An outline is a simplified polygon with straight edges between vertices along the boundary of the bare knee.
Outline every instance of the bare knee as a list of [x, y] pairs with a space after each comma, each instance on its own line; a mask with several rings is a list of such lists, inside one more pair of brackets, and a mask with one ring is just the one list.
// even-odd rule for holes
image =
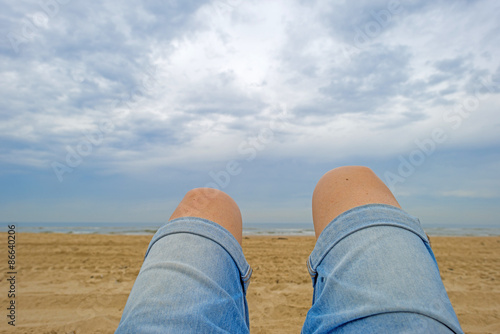
[[322, 183], [334, 181], [338, 178], [347, 177], [352, 176], [350, 177], [355, 177], [362, 173], [368, 173], [375, 174], [369, 167], [361, 166], [342, 166], [333, 169], [324, 174], [320, 180], [319, 180], [317, 185], [320, 185]]
[[343, 212], [358, 206], [369, 204], [386, 204], [399, 207], [398, 203], [391, 192], [370, 168], [362, 166], [345, 166], [330, 170], [319, 180], [313, 194], [313, 201], [312, 205], [313, 213], [313, 219], [317, 238], [327, 224]]
[[209, 204], [213, 204], [215, 202], [227, 202], [228, 205], [235, 205], [235, 204], [231, 197], [224, 192], [220, 190], [212, 188], [195, 188], [188, 191], [185, 196], [183, 200], [188, 201], [191, 205], [193, 209], [201, 210], [206, 208]]
[[315, 198], [320, 198], [323, 196], [328, 195], [339, 186], [345, 187], [351, 185], [348, 183], [358, 182], [361, 176], [364, 178], [376, 177], [375, 173], [369, 168], [364, 166], [343, 166], [331, 170], [324, 174], [320, 179], [317, 184], [313, 193], [313, 203]]
[[242, 240], [242, 222], [241, 213], [237, 204], [231, 197], [224, 192], [213, 188], [196, 188], [187, 192], [180, 204], [179, 204], [170, 218], [170, 220], [183, 217], [197, 217], [209, 220], [219, 224], [233, 234], [240, 244]]

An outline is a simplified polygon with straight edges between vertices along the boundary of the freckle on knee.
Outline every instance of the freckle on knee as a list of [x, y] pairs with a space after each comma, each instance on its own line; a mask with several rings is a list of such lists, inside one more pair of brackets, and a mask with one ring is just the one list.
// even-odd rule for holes
[[330, 179], [341, 178], [339, 177], [345, 178], [345, 181], [349, 181], [352, 176], [349, 176], [358, 173], [365, 173], [369, 172], [373, 173], [373, 172], [369, 167], [361, 166], [343, 166], [331, 170], [324, 174], [323, 176], [318, 183], [325, 180], [326, 179]]
[[370, 168], [362, 166], [343, 166], [331, 170], [324, 174], [317, 183], [315, 191], [320, 188], [328, 187], [335, 183], [340, 182], [355, 182], [358, 177], [363, 174], [366, 175], [367, 173], [374, 174]]

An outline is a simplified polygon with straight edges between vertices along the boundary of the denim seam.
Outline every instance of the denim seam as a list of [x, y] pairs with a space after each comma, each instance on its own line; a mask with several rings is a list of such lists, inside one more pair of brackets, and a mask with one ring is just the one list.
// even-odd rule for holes
[[[369, 204], [367, 205], [359, 206], [344, 212], [331, 221], [325, 228], [317, 239], [316, 246], [321, 247], [313, 249], [308, 259], [308, 269], [312, 277], [316, 274], [316, 269], [322, 261], [336, 244], [349, 235], [365, 228], [376, 226], [389, 226], [400, 227], [416, 234], [426, 243], [428, 243], [425, 233], [421, 228], [420, 224], [417, 218], [411, 216], [399, 208], [384, 204]], [[329, 233], [334, 237], [332, 241], [328, 242], [323, 241]], [[361, 216], [364, 221], [360, 222], [355, 219], [356, 215]], [[378, 209], [376, 214], [370, 213], [370, 208], [374, 208]]]
[[246, 274], [242, 278], [245, 282], [250, 279], [251, 275], [253, 271], [251, 267], [249, 267]]
[[[314, 275], [318, 275], [316, 269], [328, 254], [340, 241], [353, 234], [361, 230], [368, 228], [382, 226], [390, 226], [404, 229], [417, 235], [422, 239], [421, 235], [415, 231], [411, 228], [402, 225], [398, 223], [377, 222], [373, 222], [355, 229], [340, 237], [333, 243], [326, 248], [326, 249], [321, 252], [321, 255], [315, 264], [310, 263], [310, 267]], [[314, 262], [310, 259], [309, 257], [309, 262]], [[424, 242], [427, 240], [423, 240]]]
[[[224, 249], [233, 260], [239, 270], [243, 285], [244, 290], [246, 291], [253, 271], [243, 255], [240, 245], [236, 246], [237, 241], [226, 229], [212, 221], [206, 219], [195, 217], [182, 217], [168, 222], [157, 230], [148, 247], [145, 257], [145, 260], [154, 244], [161, 239], [169, 235], [183, 233], [198, 235], [214, 242]], [[190, 228], [186, 228], [175, 223], [180, 223], [183, 219], [188, 221], [181, 224], [189, 224], [189, 222], [196, 224], [203, 224], [210, 229], [222, 233], [221, 240], [217, 240], [212, 237], [211, 233], [205, 233], [198, 231], [194, 231]], [[230, 245], [225, 245], [220, 242], [225, 239], [229, 241]], [[168, 231], [170, 226], [173, 230]], [[240, 254], [233, 254], [234, 251]], [[193, 224], [190, 225], [192, 228]]]
[[[459, 327], [457, 332], [457, 328], [452, 328], [447, 324], [441, 320], [440, 320], [425, 313], [412, 310], [396, 310], [394, 311], [388, 311], [376, 313], [365, 316], [360, 317], [354, 320], [361, 320], [359, 319], [361, 319], [384, 314], [397, 313], [408, 313], [420, 315], [431, 319], [441, 324], [456, 334], [461, 334], [465, 333]], [[353, 320], [348, 320], [345, 324], [352, 322]]]
[[[241, 273], [242, 271], [238, 262], [227, 248], [222, 244], [218, 241], [214, 240], [208, 236], [207, 236], [202, 233], [190, 231], [171, 231], [164, 234], [163, 234], [156, 239], [155, 240], [148, 249], [148, 250], [145, 257], [148, 255], [150, 250], [155, 243], [161, 239], [170, 235], [177, 234], [183, 234], [183, 233], [196, 235], [207, 239], [211, 241], [216, 243], [224, 249], [237, 265], [238, 268], [240, 272], [240, 277], [244, 278], [243, 274]], [[248, 269], [245, 271], [248, 272]]]

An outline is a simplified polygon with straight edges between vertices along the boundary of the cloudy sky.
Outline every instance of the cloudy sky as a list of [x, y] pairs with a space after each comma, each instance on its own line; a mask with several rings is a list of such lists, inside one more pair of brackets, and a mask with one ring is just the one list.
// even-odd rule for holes
[[0, 40], [0, 213], [1, 222], [165, 222], [187, 190], [205, 185], [220, 187], [234, 198], [240, 206], [245, 222], [311, 222], [310, 201], [315, 184], [327, 170], [343, 165], [365, 165], [371, 167], [395, 193], [402, 206], [426, 225], [500, 227], [500, 20], [499, 1], [337, 1], [185, 0], [105, 1], [97, 3], [75, 0], [1, 1]]

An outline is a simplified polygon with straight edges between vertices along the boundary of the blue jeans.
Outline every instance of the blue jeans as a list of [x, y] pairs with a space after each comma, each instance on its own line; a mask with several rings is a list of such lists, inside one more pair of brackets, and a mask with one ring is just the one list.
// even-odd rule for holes
[[[463, 333], [441, 280], [435, 258], [418, 220], [394, 206], [371, 204], [354, 208], [338, 216], [323, 230], [307, 262], [314, 289], [312, 305], [307, 316], [301, 333]], [[246, 293], [252, 272], [236, 239], [226, 230], [214, 222], [194, 217], [185, 217], [170, 221], [158, 230], [151, 241], [142, 267], [130, 294], [116, 333], [249, 333], [249, 319]]]

